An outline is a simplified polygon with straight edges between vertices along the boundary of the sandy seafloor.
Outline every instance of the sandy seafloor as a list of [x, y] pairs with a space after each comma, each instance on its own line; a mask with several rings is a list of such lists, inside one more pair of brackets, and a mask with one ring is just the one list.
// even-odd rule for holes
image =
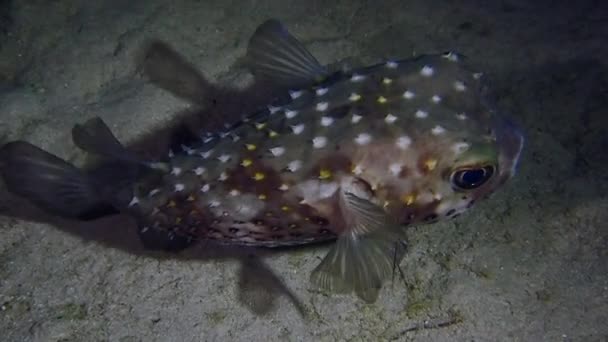
[[[264, 259], [310, 313], [305, 321], [286, 296], [239, 291], [238, 263], [227, 259], [183, 260], [146, 255], [128, 248], [113, 248], [132, 237], [132, 228], [120, 220], [103, 222], [113, 234], [105, 245], [47, 224], [30, 222], [11, 216], [0, 216], [0, 341], [8, 341], [475, 341], [608, 341], [608, 61], [608, 7], [600, 1], [457, 1], [252, 1], [76, 1], [4, 1], [0, 1], [0, 140], [25, 139], [74, 162], [82, 162], [84, 155], [70, 142], [70, 127], [96, 115], [104, 119], [123, 142], [131, 142], [161, 127], [190, 104], [146, 81], [133, 62], [143, 42], [154, 37], [168, 42], [216, 83], [244, 85], [249, 78], [241, 63], [248, 39], [258, 24], [271, 17], [280, 18], [324, 64], [353, 57], [365, 63], [432, 52], [458, 50], [491, 79], [500, 110], [510, 114], [525, 130], [527, 141], [518, 176], [494, 196], [455, 221], [408, 229], [409, 251], [401, 265], [406, 278], [386, 287], [375, 304], [366, 304], [352, 296], [330, 296], [310, 290], [308, 276], [325, 252], [323, 248], [273, 255]], [[0, 189], [0, 210], [6, 214], [22, 206]]]

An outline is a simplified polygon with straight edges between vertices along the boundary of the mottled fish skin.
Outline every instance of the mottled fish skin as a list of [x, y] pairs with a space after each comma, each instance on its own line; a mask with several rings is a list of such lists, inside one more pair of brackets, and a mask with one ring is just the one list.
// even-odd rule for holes
[[335, 292], [354, 292], [369, 303], [375, 300], [384, 281], [390, 276], [403, 239], [403, 226], [454, 218], [497, 189], [514, 174], [523, 145], [523, 138], [517, 127], [496, 113], [485, 100], [481, 76], [466, 67], [457, 54], [428, 55], [401, 61], [388, 61], [374, 66], [329, 74], [277, 20], [270, 20], [260, 26], [251, 39], [248, 55], [253, 73], [257, 76], [268, 77], [277, 84], [299, 86], [289, 93], [291, 100], [254, 113], [222, 132], [203, 133], [199, 144], [170, 155], [167, 161], [144, 160], [125, 149], [99, 117], [77, 126], [72, 131], [74, 143], [81, 149], [111, 159], [111, 164], [88, 173], [26, 142], [10, 142], [0, 149], [0, 170], [10, 191], [25, 197], [50, 211], [64, 216], [88, 219], [107, 212], [108, 206], [136, 216], [143, 241], [160, 236], [179, 242], [168, 247], [180, 250], [195, 240], [211, 240], [224, 244], [266, 247], [292, 246], [337, 239], [310, 277], [314, 285]]
[[[382, 206], [403, 225], [456, 217], [467, 209], [478, 199], [490, 193], [512, 175], [518, 155], [505, 156], [495, 133], [502, 128], [493, 111], [482, 103], [480, 76], [463, 67], [455, 52], [401, 61], [392, 61], [351, 72], [330, 83], [291, 91], [292, 102], [281, 107], [272, 107], [258, 118], [239, 123], [235, 128], [217, 135], [205, 136], [200, 147], [185, 147], [185, 152], [171, 158], [171, 171], [155, 184], [135, 193], [130, 207], [144, 222], [142, 229], [162, 229], [200, 239], [210, 239], [225, 243], [268, 247], [303, 244], [333, 239], [345, 229], [345, 219], [341, 214], [336, 194], [339, 188], [348, 188]], [[484, 183], [469, 190], [454, 185], [454, 175], [460, 170], [487, 173]]]

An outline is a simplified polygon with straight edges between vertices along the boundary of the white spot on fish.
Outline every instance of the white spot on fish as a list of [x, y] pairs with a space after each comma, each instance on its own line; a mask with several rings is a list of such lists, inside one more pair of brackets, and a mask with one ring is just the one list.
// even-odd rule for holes
[[179, 176], [181, 174], [182, 170], [182, 169], [178, 167], [174, 167], [171, 172], [172, 175]]
[[392, 79], [391, 79], [387, 77], [385, 77], [384, 79], [383, 77], [382, 83], [386, 85], [390, 85], [393, 82]]
[[195, 153], [196, 151], [193, 149], [187, 146], [183, 145], [181, 145], [182, 150], [185, 152], [187, 153], [185, 154], [191, 155]]
[[230, 191], [229, 194], [229, 195], [235, 197], [233, 196], [237, 196], [241, 193], [236, 189], [234, 189]]
[[225, 163], [231, 159], [230, 155], [223, 154], [218, 157], [218, 160], [223, 163]]
[[390, 124], [394, 123], [397, 119], [397, 117], [389, 113], [385, 118], [386, 119], [384, 119], [386, 123]]
[[405, 135], [398, 137], [396, 141], [396, 146], [400, 149], [404, 150], [408, 148], [411, 145], [412, 141], [410, 137]]
[[362, 118], [362, 116], [361, 115], [353, 114], [352, 119], [351, 117], [351, 122], [354, 124], [358, 123]]
[[353, 102], [357, 101], [361, 99], [361, 95], [360, 95], [356, 93], [351, 93], [350, 97], [349, 95], [349, 100]]
[[338, 189], [338, 185], [335, 181], [330, 183], [321, 183], [319, 187], [319, 197], [322, 198], [328, 198], [332, 196], [336, 191]]
[[200, 191], [204, 193], [208, 192], [210, 190], [210, 186], [209, 184], [205, 184], [201, 187]]
[[303, 91], [299, 90], [297, 91], [289, 91], [289, 94], [291, 98], [295, 100], [296, 99], [300, 97], [303, 93]]
[[316, 89], [316, 94], [317, 96], [321, 96], [325, 95], [328, 91], [328, 88], [320, 88]]
[[473, 73], [473, 78], [477, 80], [481, 78], [483, 75], [483, 73], [479, 72], [477, 73]]
[[458, 54], [455, 53], [450, 51], [444, 54], [443, 53], [443, 57], [453, 62], [457, 62], [459, 59]]
[[289, 162], [287, 166], [287, 170], [291, 172], [295, 172], [301, 168], [302, 164], [303, 163], [299, 160], [296, 160]]
[[151, 197], [160, 192], [160, 189], [157, 188], [152, 190], [148, 193], [148, 197]]
[[394, 176], [398, 176], [400, 173], [402, 169], [402, 165], [396, 163], [389, 165], [389, 169], [392, 175]]
[[212, 155], [213, 151], [214, 150], [210, 150], [200, 153], [201, 157], [205, 159], [209, 158]]
[[436, 104], [440, 102], [441, 102], [441, 97], [437, 95], [433, 95], [431, 98], [431, 101]]
[[313, 147], [316, 148], [322, 148], [326, 146], [327, 144], [327, 138], [323, 136], [319, 136], [314, 138], [313, 137], [312, 143], [313, 141]]
[[224, 181], [228, 179], [228, 176], [226, 172], [222, 172], [219, 177], [218, 180], [220, 181]]
[[175, 192], [179, 192], [183, 191], [185, 187], [184, 184], [178, 183], [174, 185], [174, 190]]
[[406, 99], [409, 99], [407, 100], [414, 98], [415, 94], [411, 91], [410, 90], [406, 90], [403, 94], [402, 96]]
[[286, 184], [281, 184], [281, 187], [280, 185], [279, 190], [283, 191], [287, 191], [289, 188], [290, 187]]
[[427, 112], [423, 110], [417, 110], [415, 114], [415, 117], [418, 118], [424, 118], [428, 117], [428, 112]]
[[466, 151], [471, 146], [467, 143], [463, 142], [459, 142], [452, 145], [452, 149], [456, 154], [460, 154]]
[[298, 195], [304, 198], [299, 202], [302, 204], [313, 203], [322, 199], [328, 198], [332, 196], [337, 191], [339, 187], [336, 182], [323, 182], [315, 180], [309, 180], [298, 184], [297, 189]]
[[297, 125], [291, 126], [292, 130], [294, 134], [298, 135], [302, 133], [305, 127], [305, 125], [303, 124], [299, 124]]
[[285, 117], [288, 119], [295, 118], [293, 117], [297, 116], [298, 112], [294, 110], [285, 110]]
[[319, 111], [325, 111], [327, 110], [329, 106], [328, 102], [320, 102], [316, 104], [316, 110]]
[[446, 129], [441, 126], [437, 125], [431, 131], [433, 135], [440, 135], [444, 133], [445, 133]]
[[371, 135], [367, 133], [361, 133], [355, 138], [355, 142], [360, 145], [367, 145], [372, 139]]
[[280, 146], [269, 149], [269, 150], [273, 156], [277, 157], [283, 155], [285, 151], [285, 148]]
[[209, 207], [212, 208], [214, 208], [220, 206], [221, 203], [217, 200], [211, 200], [209, 203]]
[[198, 167], [193, 170], [196, 175], [199, 176], [203, 174], [206, 170], [204, 167]]
[[359, 175], [362, 174], [363, 171], [361, 166], [360, 165], [356, 165], [352, 170], [352, 171], [355, 175]]
[[467, 119], [467, 115], [464, 113], [460, 113], [456, 115], [457, 119], [461, 120], [463, 121]]
[[442, 201], [440, 200], [444, 197], [439, 193], [433, 193], [433, 197], [435, 201]]
[[332, 117], [323, 116], [321, 119], [321, 126], [326, 127], [327, 127], [333, 124], [334, 120]]
[[394, 61], [387, 61], [385, 65], [387, 68], [394, 69], [398, 67], [398, 63]]
[[139, 204], [140, 201], [138, 197], [136, 196], [134, 196], [130, 202], [129, 201], [128, 207], [132, 207], [133, 206]]
[[422, 76], [429, 77], [433, 75], [434, 74], [434, 70], [431, 66], [425, 65], [420, 71], [420, 73]]
[[359, 82], [365, 79], [365, 76], [357, 74], [353, 74], [350, 79], [353, 82]]
[[270, 105], [268, 106], [267, 107], [267, 108], [270, 114], [274, 114], [280, 110], [282, 108], [280, 107]]
[[203, 139], [203, 143], [208, 143], [214, 140], [214, 137], [210, 136], [211, 137], [207, 137]]
[[139, 231], [142, 233], [144, 233], [148, 231], [149, 229], [150, 228], [146, 226], [144, 227]]
[[466, 88], [465, 84], [461, 81], [455, 81], [453, 85], [455, 90], [461, 92], [466, 90]]

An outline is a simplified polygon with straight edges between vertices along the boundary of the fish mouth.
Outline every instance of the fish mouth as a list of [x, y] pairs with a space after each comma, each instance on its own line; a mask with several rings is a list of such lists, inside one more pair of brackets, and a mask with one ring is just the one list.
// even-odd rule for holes
[[511, 120], [503, 117], [498, 117], [495, 122], [495, 129], [497, 142], [499, 149], [499, 172], [503, 179], [506, 180], [512, 177], [516, 174], [518, 168], [521, 155], [525, 142], [525, 137], [522, 128]]

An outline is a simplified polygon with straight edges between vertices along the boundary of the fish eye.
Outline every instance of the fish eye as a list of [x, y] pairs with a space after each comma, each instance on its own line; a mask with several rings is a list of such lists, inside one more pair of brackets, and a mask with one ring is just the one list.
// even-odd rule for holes
[[486, 166], [460, 169], [453, 172], [450, 178], [452, 185], [458, 189], [465, 190], [471, 190], [479, 187], [488, 181], [492, 177], [495, 172], [495, 167], [491, 165]]

